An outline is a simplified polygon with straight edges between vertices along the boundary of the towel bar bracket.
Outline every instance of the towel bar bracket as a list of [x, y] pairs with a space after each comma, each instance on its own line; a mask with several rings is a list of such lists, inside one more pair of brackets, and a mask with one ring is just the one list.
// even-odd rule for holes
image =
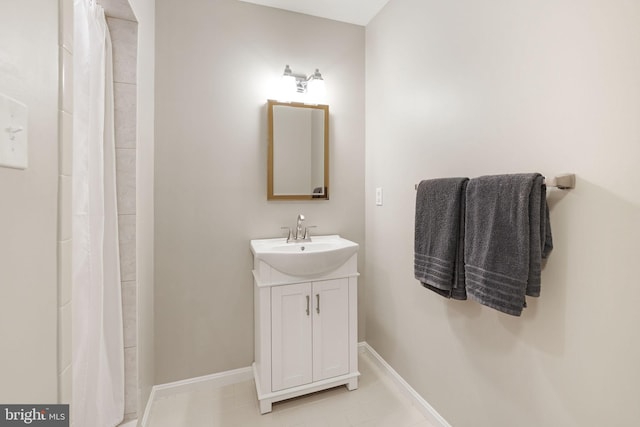
[[575, 180], [576, 182], [575, 174], [560, 174], [562, 175], [557, 175], [553, 178], [545, 182], [548, 187], [555, 187], [559, 189], [566, 190], [575, 188]]

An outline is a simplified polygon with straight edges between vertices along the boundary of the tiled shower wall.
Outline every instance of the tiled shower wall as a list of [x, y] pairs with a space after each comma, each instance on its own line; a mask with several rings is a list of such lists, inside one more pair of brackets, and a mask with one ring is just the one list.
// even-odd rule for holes
[[125, 368], [125, 422], [137, 418], [137, 306], [136, 299], [137, 293], [136, 270], [136, 111], [137, 23], [127, 2], [120, 8], [109, 7], [109, 2], [103, 2], [113, 46], [115, 123], [116, 171], [122, 294], [124, 326]]
[[[125, 422], [137, 418], [137, 322], [136, 241], [136, 114], [137, 22], [127, 0], [102, 0], [113, 44], [116, 163], [116, 173], [119, 229], [122, 297], [124, 324], [125, 368]], [[58, 398], [60, 403], [71, 403], [71, 190], [73, 115], [73, 0], [59, 0], [59, 61], [60, 67], [59, 140], [58, 277]]]
[[122, 292], [122, 312], [124, 320], [125, 422], [137, 418], [138, 375], [137, 356], [137, 319], [136, 244], [136, 96], [137, 90], [136, 81], [138, 38], [138, 24], [127, 1], [104, 0], [100, 2], [104, 8], [113, 46], [113, 82], [115, 113], [116, 163], [116, 184], [118, 196], [118, 227], [120, 242], [120, 269]]
[[73, 120], [73, 0], [59, 0], [59, 86], [58, 141], [59, 146], [58, 183], [58, 276], [57, 280], [58, 286], [58, 397], [59, 403], [71, 404], [71, 245], [71, 195], [72, 187], [71, 182], [72, 160]]

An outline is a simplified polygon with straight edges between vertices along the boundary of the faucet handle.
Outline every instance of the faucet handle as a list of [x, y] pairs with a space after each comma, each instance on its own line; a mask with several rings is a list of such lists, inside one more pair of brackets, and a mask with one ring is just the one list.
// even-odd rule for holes
[[288, 227], [284, 226], [280, 228], [283, 229], [289, 230], [288, 231], [287, 243], [288, 243], [293, 240], [293, 235], [291, 227]]
[[309, 231], [310, 228], [315, 228], [318, 226], [312, 225], [314, 226], [309, 226], [305, 227], [304, 234], [304, 240], [310, 240]]

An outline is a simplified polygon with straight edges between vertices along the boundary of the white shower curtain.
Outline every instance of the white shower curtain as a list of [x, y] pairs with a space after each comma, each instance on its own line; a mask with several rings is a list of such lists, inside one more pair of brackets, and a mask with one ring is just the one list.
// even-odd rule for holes
[[74, 0], [74, 92], [72, 238], [73, 289], [72, 298], [73, 313], [72, 324], [72, 417], [75, 427], [114, 427], [122, 421], [124, 412], [124, 355], [117, 215], [115, 161], [112, 52], [111, 41], [103, 10], [94, 0]]

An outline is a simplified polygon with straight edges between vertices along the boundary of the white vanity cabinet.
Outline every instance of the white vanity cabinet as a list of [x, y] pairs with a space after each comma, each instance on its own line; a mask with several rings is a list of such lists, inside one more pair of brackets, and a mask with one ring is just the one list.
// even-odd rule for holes
[[357, 345], [357, 252], [344, 264], [331, 272], [311, 277], [289, 276], [275, 269], [256, 257], [254, 261], [255, 349], [254, 374], [261, 413], [271, 412], [272, 403], [305, 394], [345, 384], [351, 390], [356, 389], [358, 384]]
[[348, 278], [278, 286], [271, 287], [272, 371], [272, 391], [277, 391], [347, 374], [349, 370], [349, 311]]

